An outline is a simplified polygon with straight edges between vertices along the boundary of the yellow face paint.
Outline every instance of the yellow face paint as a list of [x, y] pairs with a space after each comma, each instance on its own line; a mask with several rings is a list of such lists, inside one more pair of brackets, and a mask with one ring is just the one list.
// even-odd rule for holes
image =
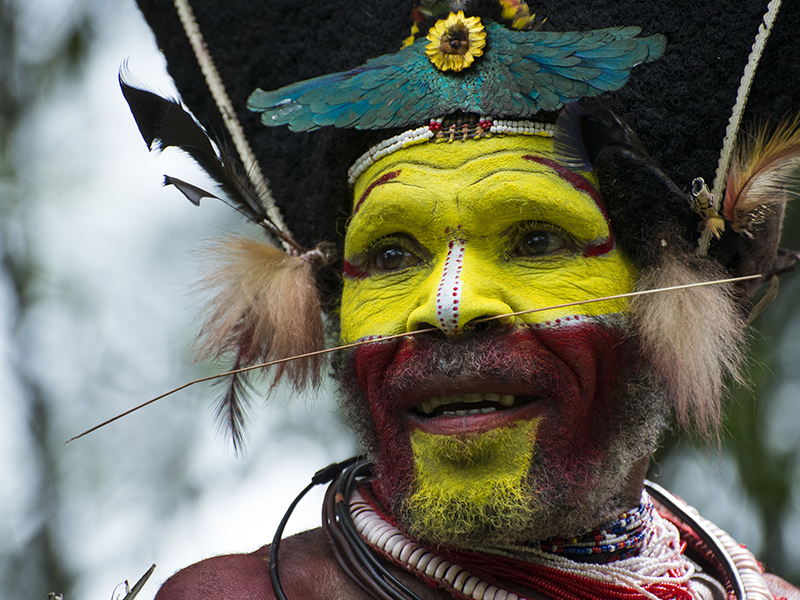
[[478, 435], [461, 438], [456, 436], [434, 435], [418, 430], [411, 433], [411, 445], [415, 463], [415, 477], [414, 492], [408, 500], [407, 506], [412, 535], [422, 535], [433, 543], [445, 542], [456, 537], [462, 541], [474, 536], [479, 537], [490, 528], [508, 531], [521, 531], [525, 529], [535, 508], [527, 481], [539, 419], [534, 419]]
[[[377, 161], [357, 181], [354, 192], [354, 211], [345, 238], [346, 271], [341, 310], [341, 328], [343, 342], [436, 326], [449, 335], [458, 335], [472, 319], [628, 292], [632, 289], [636, 273], [634, 265], [613, 244], [607, 220], [592, 193], [591, 175], [584, 177], [560, 169], [552, 160], [552, 140], [535, 136], [509, 136], [446, 144], [427, 144], [406, 148]], [[627, 311], [627, 301], [619, 300], [529, 314], [506, 320], [507, 324], [531, 324]]]

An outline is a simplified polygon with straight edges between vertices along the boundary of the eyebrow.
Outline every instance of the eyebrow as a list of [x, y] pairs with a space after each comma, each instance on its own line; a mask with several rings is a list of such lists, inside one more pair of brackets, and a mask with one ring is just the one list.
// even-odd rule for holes
[[369, 184], [367, 188], [361, 196], [353, 210], [353, 215], [357, 214], [362, 204], [373, 190], [378, 186], [385, 184], [392, 180], [401, 174], [402, 168], [397, 170], [388, 172]]
[[542, 165], [555, 171], [560, 177], [566, 181], [577, 191], [585, 193], [591, 197], [603, 215], [608, 224], [609, 220], [606, 208], [597, 188], [585, 177], [565, 167], [554, 160], [540, 156], [530, 155], [523, 155], [522, 158]]
[[609, 234], [608, 238], [600, 244], [589, 246], [584, 253], [585, 257], [598, 256], [608, 253], [615, 246], [615, 238], [608, 214], [604, 203], [597, 189], [588, 179], [553, 160], [544, 157], [531, 155], [523, 155], [523, 159], [529, 160], [547, 167], [555, 171], [560, 177], [566, 181], [577, 191], [585, 193], [591, 197], [601, 212], [608, 226]]

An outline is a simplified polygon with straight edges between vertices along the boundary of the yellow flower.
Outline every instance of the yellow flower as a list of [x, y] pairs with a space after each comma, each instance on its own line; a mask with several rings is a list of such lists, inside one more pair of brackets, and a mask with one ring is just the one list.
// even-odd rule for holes
[[426, 53], [431, 61], [438, 69], [443, 71], [452, 70], [457, 72], [469, 67], [477, 56], [481, 56], [486, 42], [486, 34], [479, 17], [465, 17], [462, 10], [456, 14], [450, 13], [447, 19], [439, 20], [430, 30], [427, 37], [430, 41], [426, 48]]

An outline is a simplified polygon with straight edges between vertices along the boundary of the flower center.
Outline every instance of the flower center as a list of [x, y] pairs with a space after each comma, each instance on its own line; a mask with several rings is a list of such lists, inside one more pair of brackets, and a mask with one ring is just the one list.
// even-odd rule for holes
[[462, 56], [466, 54], [469, 50], [470, 45], [469, 40], [469, 30], [464, 24], [460, 23], [449, 28], [441, 38], [439, 48], [442, 53], [447, 54], [456, 54]]

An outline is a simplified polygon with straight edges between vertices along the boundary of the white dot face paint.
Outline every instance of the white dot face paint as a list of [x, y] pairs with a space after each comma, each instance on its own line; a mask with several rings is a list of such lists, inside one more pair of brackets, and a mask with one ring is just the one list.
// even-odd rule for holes
[[[552, 161], [552, 141], [514, 137], [485, 139], [459, 144], [412, 146], [375, 162], [359, 179], [354, 187], [353, 214], [346, 228], [341, 317], [341, 340], [347, 342], [435, 327], [450, 338], [463, 335], [469, 322], [477, 318], [512, 313], [630, 291], [637, 272], [616, 247], [593, 182], [581, 175], [565, 171]], [[538, 325], [583, 315], [592, 316], [626, 311], [628, 302], [622, 300], [525, 315], [502, 321], [503, 325]], [[558, 246], [556, 251], [533, 255], [522, 248], [522, 236], [533, 231], [553, 232], [569, 242]], [[394, 245], [409, 257], [388, 268], [378, 261], [381, 249]]]
[[462, 239], [450, 241], [444, 264], [440, 283], [437, 292], [437, 318], [439, 327], [446, 335], [456, 335], [459, 331], [460, 306], [463, 286], [461, 276], [464, 263], [464, 257], [466, 245], [466, 241]]

